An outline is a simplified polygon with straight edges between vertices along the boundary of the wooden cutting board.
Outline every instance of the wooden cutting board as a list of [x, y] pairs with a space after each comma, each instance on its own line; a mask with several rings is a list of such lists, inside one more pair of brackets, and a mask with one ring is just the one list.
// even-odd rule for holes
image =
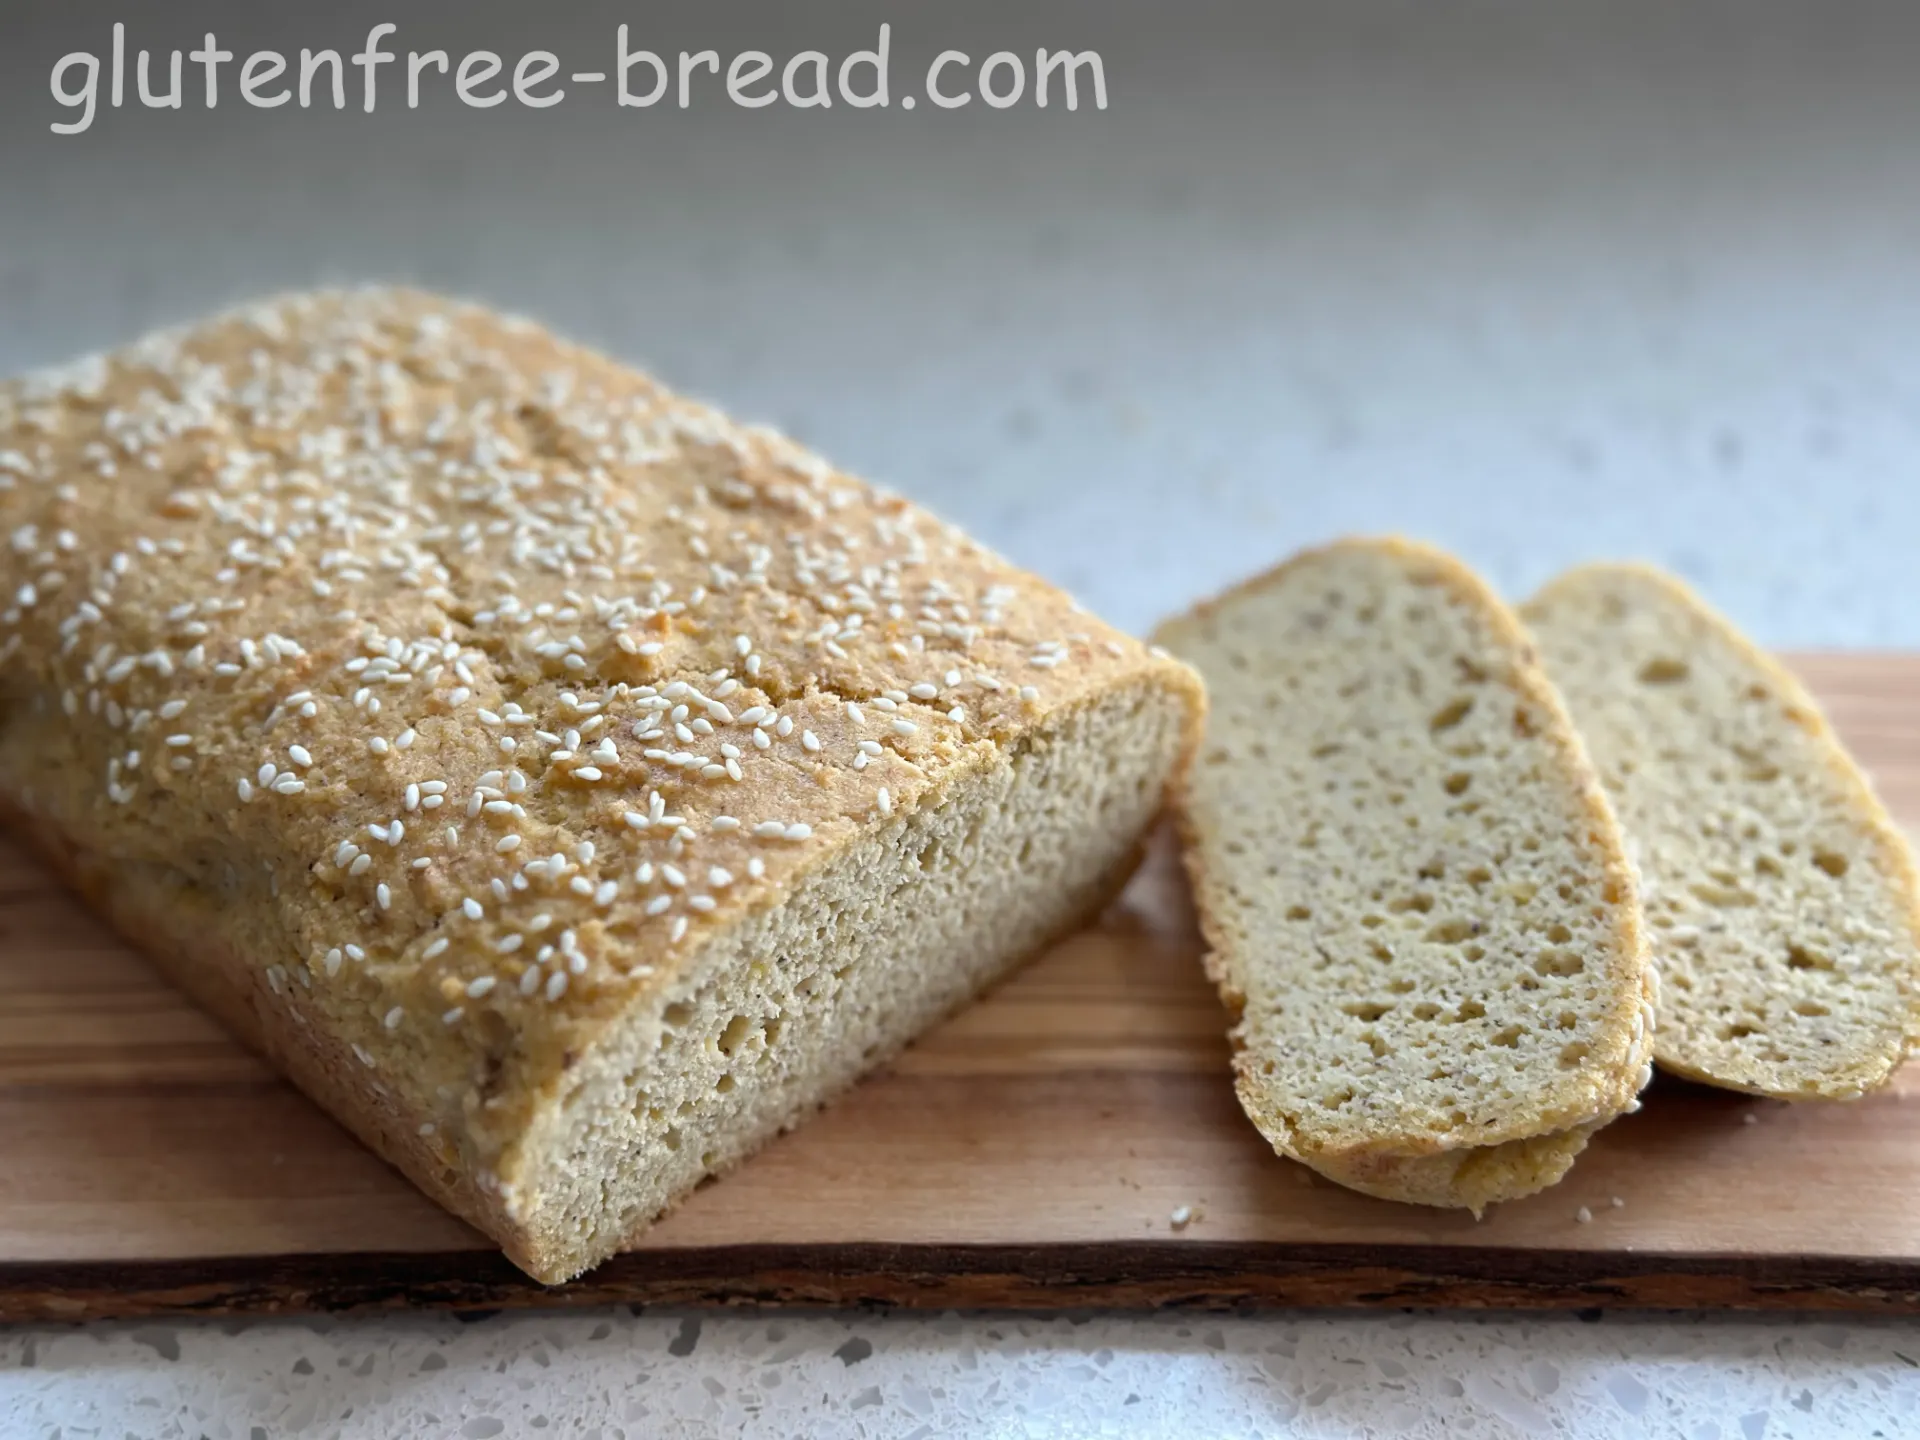
[[[1184, 887], [1165, 844], [1103, 923], [1047, 955], [825, 1113], [685, 1204], [637, 1249], [567, 1287], [548, 1290], [521, 1276], [469, 1229], [436, 1208], [164, 985], [18, 850], [0, 843], [0, 1318], [637, 1302], [889, 1303], [930, 1306], [1387, 1305], [1808, 1307], [1920, 1312], [1920, 1064], [1892, 1091], [1850, 1106], [1794, 1107], [1659, 1081], [1642, 1112], [1603, 1131], [1561, 1185], [1484, 1220], [1361, 1198], [1277, 1157], [1240, 1114], [1228, 1083], [1223, 1014], [1202, 977]], [[1823, 655], [1795, 660], [1906, 825], [1920, 823], [1920, 656]]]

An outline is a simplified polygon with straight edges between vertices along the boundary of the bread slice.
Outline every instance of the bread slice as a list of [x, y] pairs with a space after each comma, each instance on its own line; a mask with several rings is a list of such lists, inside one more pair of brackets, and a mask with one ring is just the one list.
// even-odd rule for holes
[[1163, 627], [1158, 638], [1206, 677], [1212, 702], [1205, 741], [1178, 808], [1212, 976], [1234, 1014], [1235, 1084], [1244, 1109], [1275, 1148], [1345, 1185], [1391, 1199], [1474, 1209], [1539, 1190], [1563, 1176], [1593, 1129], [1632, 1106], [1649, 1073], [1652, 991], [1633, 888], [1618, 829], [1571, 726], [1511, 612], [1456, 560], [1401, 540], [1349, 540], [1302, 556]]
[[1778, 1098], [1850, 1098], [1885, 1084], [1920, 1035], [1920, 893], [1909, 848], [1801, 685], [1677, 580], [1639, 565], [1593, 565], [1572, 570], [1549, 584], [1524, 607], [1550, 673], [1561, 689], [1618, 812], [1639, 866], [1650, 940], [1664, 984], [1654, 1052], [1660, 1065], [1692, 1079]]
[[542, 1280], [559, 1282], [622, 1247], [656, 1216], [1100, 907], [1124, 880], [1165, 788], [1198, 736], [1198, 680], [918, 509], [524, 322], [406, 292], [378, 290], [282, 298], [0, 390], [0, 682], [0, 797], [68, 877], [140, 947], [376, 1149]]

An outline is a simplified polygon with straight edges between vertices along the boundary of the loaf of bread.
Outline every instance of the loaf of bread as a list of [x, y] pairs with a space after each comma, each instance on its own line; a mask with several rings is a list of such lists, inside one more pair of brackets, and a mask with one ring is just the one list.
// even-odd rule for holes
[[1212, 976], [1234, 1015], [1235, 1084], [1244, 1110], [1277, 1150], [1350, 1187], [1395, 1200], [1474, 1209], [1539, 1190], [1562, 1177], [1594, 1129], [1633, 1105], [1649, 1074], [1653, 992], [1633, 886], [1618, 829], [1572, 727], [1511, 612], [1459, 563], [1426, 547], [1391, 540], [1343, 542], [1302, 556], [1163, 627], [1159, 638], [1205, 677], [1212, 700], [1202, 752], [1177, 806]]
[[374, 290], [284, 298], [0, 387], [0, 508], [7, 536], [0, 634], [0, 790], [12, 819], [126, 936], [378, 1151], [542, 1281], [563, 1281], [620, 1248], [657, 1216], [1102, 905], [1122, 882], [1169, 783], [1196, 740], [1203, 697], [1190, 670], [1099, 623], [1061, 594], [915, 508], [532, 325], [406, 291]]
[[1592, 565], [1562, 574], [1529, 602], [1524, 612], [1616, 807], [1638, 864], [1651, 945], [1663, 982], [1655, 1052], [1660, 1065], [1695, 1080], [1782, 1099], [1854, 1097], [1885, 1084], [1920, 1036], [1920, 892], [1908, 846], [1800, 683], [1676, 580], [1643, 565]]

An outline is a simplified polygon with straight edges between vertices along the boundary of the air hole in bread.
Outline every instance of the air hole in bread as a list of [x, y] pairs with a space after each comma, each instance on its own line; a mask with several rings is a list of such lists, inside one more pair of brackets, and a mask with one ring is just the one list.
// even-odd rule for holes
[[1688, 678], [1690, 674], [1690, 667], [1687, 662], [1673, 657], [1657, 657], [1648, 661], [1640, 667], [1636, 678], [1643, 684], [1656, 685], [1677, 683]]
[[1374, 1002], [1350, 1002], [1343, 1006], [1344, 1013], [1369, 1023], [1376, 1022], [1393, 1009], [1393, 1005]]
[[[1831, 877], [1838, 878], [1845, 876], [1849, 868], [1848, 858], [1843, 855], [1828, 850], [1815, 850], [1812, 861], [1816, 867]], [[1792, 853], [1783, 845], [1783, 852]]]
[[1801, 970], [1831, 970], [1835, 967], [1830, 957], [1816, 949], [1798, 942], [1790, 942], [1787, 948], [1787, 962], [1790, 968]]
[[1810, 999], [1803, 999], [1794, 1003], [1793, 1012], [1799, 1016], [1811, 1018], [1824, 1017], [1831, 1014], [1830, 1008], [1821, 1002]]
[[717, 1045], [722, 1054], [731, 1057], [744, 1045], [755, 1029], [752, 1019], [743, 1015], [735, 1015], [730, 1020], [718, 1038]]
[[1492, 1038], [1490, 1044], [1506, 1048], [1516, 1048], [1524, 1031], [1523, 1027], [1518, 1025], [1509, 1025], [1497, 1032]]
[[1443, 788], [1447, 794], [1457, 797], [1465, 792], [1471, 784], [1471, 776], [1465, 772], [1455, 772], [1447, 776], [1443, 784]]
[[1305, 906], [1296, 904], [1289, 907], [1285, 912], [1287, 920], [1294, 921], [1304, 921], [1311, 918], [1311, 910]]
[[1429, 724], [1430, 732], [1439, 733], [1452, 728], [1463, 721], [1472, 708], [1473, 702], [1472, 697], [1457, 697], [1432, 715]]
[[1483, 928], [1480, 922], [1461, 918], [1453, 918], [1435, 924], [1426, 931], [1425, 939], [1433, 943], [1446, 944], [1458, 944], [1481, 933]]
[[1533, 968], [1539, 975], [1565, 977], [1580, 974], [1585, 970], [1585, 962], [1579, 955], [1566, 949], [1555, 948], [1543, 951], [1535, 960]]

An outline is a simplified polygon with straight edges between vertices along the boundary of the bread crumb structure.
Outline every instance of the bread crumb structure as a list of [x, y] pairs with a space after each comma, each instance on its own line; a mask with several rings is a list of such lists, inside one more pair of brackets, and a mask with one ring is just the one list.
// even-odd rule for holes
[[1647, 566], [1582, 566], [1548, 584], [1524, 610], [1619, 814], [1639, 869], [1651, 947], [1664, 984], [1655, 1053], [1661, 1066], [1708, 1084], [1785, 1099], [1848, 1099], [1885, 1085], [1920, 1038], [1920, 889], [1908, 845], [1800, 682], [1678, 581]]
[[1578, 740], [1513, 614], [1466, 569], [1442, 553], [1398, 540], [1355, 540], [1310, 552], [1163, 627], [1160, 638], [1207, 677], [1212, 705], [1202, 751], [1178, 807], [1212, 974], [1233, 1015], [1236, 1087], [1244, 1110], [1278, 1150], [1349, 1186], [1387, 1198], [1473, 1209], [1545, 1188], [1564, 1174], [1595, 1128], [1631, 1107], [1649, 1077], [1654, 990], [1620, 833]]
[[1115, 891], [1198, 728], [1198, 681], [922, 511], [529, 324], [404, 290], [285, 297], [0, 388], [0, 512], [5, 522], [0, 789], [14, 820], [125, 934], [371, 1144], [540, 1279], [559, 1281], [619, 1248], [657, 1215], [1090, 913]]

